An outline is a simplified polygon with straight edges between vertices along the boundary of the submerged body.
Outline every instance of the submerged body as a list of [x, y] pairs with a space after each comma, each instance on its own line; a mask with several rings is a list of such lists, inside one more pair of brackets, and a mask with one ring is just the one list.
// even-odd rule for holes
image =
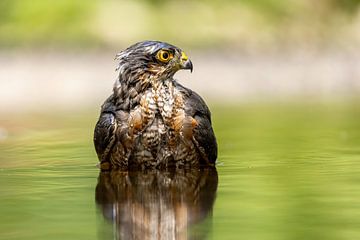
[[102, 107], [100, 118], [95, 128], [94, 139], [95, 146], [102, 168], [127, 168], [131, 167], [152, 168], [157, 168], [174, 166], [179, 167], [210, 165], [214, 164], [217, 157], [217, 143], [211, 125], [211, 118], [209, 109], [199, 95], [176, 82], [172, 77], [178, 69], [192, 69], [192, 63], [181, 50], [169, 44], [152, 41], [137, 43], [116, 56], [120, 60], [119, 69], [119, 76], [115, 84], [113, 93], [105, 102]]

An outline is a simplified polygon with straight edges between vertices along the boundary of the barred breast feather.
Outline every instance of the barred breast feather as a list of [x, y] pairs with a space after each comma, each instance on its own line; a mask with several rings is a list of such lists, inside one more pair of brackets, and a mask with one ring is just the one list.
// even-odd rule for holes
[[[139, 105], [127, 113], [121, 110], [116, 110], [113, 98], [108, 99], [108, 103], [103, 105], [102, 113], [95, 130], [95, 141], [99, 142], [97, 151], [99, 156], [106, 167], [108, 161], [113, 166], [120, 168], [125, 168], [130, 166], [146, 168], [153, 167], [163, 167], [174, 166], [178, 167], [195, 166], [199, 166], [202, 164], [211, 164], [215, 162], [217, 153], [216, 141], [211, 126], [210, 113], [203, 101], [197, 94], [175, 82], [169, 81], [157, 90], [148, 90], [142, 96]], [[104, 138], [96, 138], [100, 135], [104, 132], [110, 136]]]

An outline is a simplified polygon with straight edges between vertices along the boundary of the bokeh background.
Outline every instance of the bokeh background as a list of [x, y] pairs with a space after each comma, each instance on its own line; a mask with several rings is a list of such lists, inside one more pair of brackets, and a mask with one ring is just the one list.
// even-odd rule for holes
[[133, 43], [147, 39], [166, 41], [183, 49], [194, 63], [194, 72], [180, 71], [174, 76], [184, 85], [198, 92], [207, 102], [212, 112], [213, 125], [219, 145], [218, 171], [219, 181], [215, 204], [203, 223], [193, 229], [203, 239], [360, 239], [360, 151], [360, 0], [168, 0], [0, 0], [0, 239], [114, 239], [117, 226], [105, 221], [95, 206], [95, 189], [99, 172], [95, 166], [98, 161], [92, 143], [93, 131], [102, 102], [111, 94], [113, 84], [117, 76], [115, 54]]
[[293, 99], [307, 100], [340, 99], [353, 97], [359, 94], [360, 86], [360, 21], [359, 0], [321, 0], [317, 1], [305, 0], [290, 1], [272, 0], [239, 0], [167, 1], [153, 0], [123, 1], [109, 0], [105, 1], [61, 0], [57, 1], [43, 0], [3, 0], [0, 4], [0, 109], [11, 111], [43, 110], [47, 111], [52, 107], [60, 107], [65, 109], [83, 107], [94, 108], [110, 93], [112, 84], [116, 78], [114, 57], [117, 52], [138, 41], [149, 39], [166, 41], [180, 47], [188, 53], [195, 65], [194, 74], [180, 73], [176, 76], [183, 84], [197, 91], [207, 99], [215, 103]]

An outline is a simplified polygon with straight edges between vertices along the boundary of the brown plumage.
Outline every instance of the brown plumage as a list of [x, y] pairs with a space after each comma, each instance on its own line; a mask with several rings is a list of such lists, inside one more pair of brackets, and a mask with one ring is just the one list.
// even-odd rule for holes
[[130, 167], [153, 168], [172, 167], [197, 167], [205, 165], [213, 165], [217, 157], [217, 145], [211, 124], [210, 112], [205, 103], [199, 95], [176, 82], [173, 77], [176, 72], [181, 69], [192, 69], [192, 64], [183, 51], [176, 47], [166, 43], [154, 41], [146, 41], [135, 44], [118, 54], [116, 58], [119, 62], [119, 76], [114, 85], [113, 93], [105, 102], [102, 107], [100, 117], [95, 127], [94, 140], [96, 150], [103, 169], [112, 168], [126, 169]]
[[[213, 205], [215, 201], [218, 182], [218, 176], [215, 168], [208, 168], [203, 170], [193, 169], [178, 169], [173, 171], [173, 169], [160, 170], [154, 169], [142, 171], [100, 171], [95, 193], [95, 200], [100, 211], [107, 220], [112, 223], [113, 234], [112, 239], [158, 239], [162, 240], [177, 239], [187, 239], [192, 235], [189, 228], [204, 221], [211, 222], [212, 212]], [[207, 231], [200, 231], [201, 233], [196, 234], [196, 239], [207, 239]]]

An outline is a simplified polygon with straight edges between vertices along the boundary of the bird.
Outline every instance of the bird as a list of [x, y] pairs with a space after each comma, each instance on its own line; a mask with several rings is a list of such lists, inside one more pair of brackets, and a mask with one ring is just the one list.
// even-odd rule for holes
[[112, 94], [108, 97], [101, 107], [100, 115], [94, 130], [94, 143], [99, 162], [100, 169], [104, 170], [115, 169], [130, 169], [134, 168], [145, 169], [178, 168], [199, 168], [203, 166], [214, 166], [217, 158], [217, 143], [212, 124], [210, 111], [204, 100], [195, 92], [183, 86], [173, 77], [178, 70], [188, 70], [193, 71], [193, 64], [184, 51], [177, 47], [165, 42], [149, 40], [136, 43], [117, 54], [115, 58], [119, 63], [117, 68], [118, 74], [114, 85]]
[[[215, 167], [198, 170], [193, 168], [191, 169], [153, 169], [145, 171], [123, 171], [119, 170], [105, 171], [100, 171], [95, 191], [95, 200], [97, 208], [107, 222], [112, 224], [112, 239], [187, 239], [190, 234], [189, 227], [200, 226], [205, 222], [211, 221], [213, 208], [216, 198], [218, 183], [218, 175]], [[207, 239], [209, 231], [205, 231], [201, 234], [197, 233], [195, 239]]]

